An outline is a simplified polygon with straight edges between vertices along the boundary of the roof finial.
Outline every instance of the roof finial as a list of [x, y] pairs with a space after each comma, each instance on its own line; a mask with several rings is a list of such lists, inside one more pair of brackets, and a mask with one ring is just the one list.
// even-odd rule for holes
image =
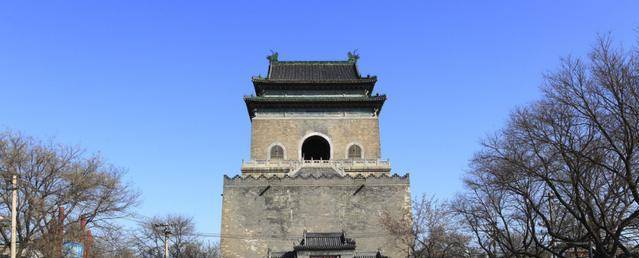
[[359, 58], [359, 54], [356, 52], [359, 50], [355, 49], [354, 51], [349, 51], [348, 54], [348, 61], [353, 62], [357, 62], [357, 61]]
[[267, 56], [267, 58], [269, 61], [270, 62], [277, 62], [278, 60], [278, 52], [276, 52], [272, 50], [269, 51], [271, 51], [271, 55]]

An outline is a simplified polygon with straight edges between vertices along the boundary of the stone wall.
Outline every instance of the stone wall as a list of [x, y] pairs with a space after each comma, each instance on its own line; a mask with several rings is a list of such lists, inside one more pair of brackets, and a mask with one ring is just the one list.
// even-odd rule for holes
[[285, 159], [298, 160], [301, 156], [300, 152], [302, 144], [306, 137], [316, 134], [327, 137], [331, 145], [331, 159], [345, 159], [348, 147], [353, 143], [357, 143], [363, 148], [363, 159], [380, 159], [379, 125], [377, 117], [370, 117], [352, 118], [347, 117], [339, 118], [263, 118], [255, 117], [252, 121], [252, 127], [251, 160], [263, 160], [268, 159], [268, 150], [274, 144], [279, 144], [283, 146], [285, 150]]
[[243, 258], [266, 257], [268, 250], [277, 251], [289, 251], [298, 243], [305, 230], [312, 232], [340, 232], [344, 230], [349, 238], [353, 238], [357, 243], [357, 251], [376, 251], [381, 249], [384, 254], [390, 257], [405, 257], [404, 250], [399, 249], [395, 238], [389, 236], [380, 225], [380, 217], [383, 211], [388, 211], [397, 216], [410, 207], [409, 176], [384, 176], [374, 176], [305, 178], [301, 177], [267, 178], [238, 177], [230, 178], [225, 176], [223, 201], [221, 250], [224, 258]]

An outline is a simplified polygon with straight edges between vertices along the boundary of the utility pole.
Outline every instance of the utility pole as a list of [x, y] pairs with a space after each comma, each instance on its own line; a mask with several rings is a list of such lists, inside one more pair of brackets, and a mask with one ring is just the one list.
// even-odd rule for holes
[[164, 258], [169, 258], [169, 252], [168, 237], [171, 233], [170, 228], [169, 230], [169, 225], [165, 224], [154, 224], [154, 227], [158, 228], [163, 227], [164, 239]]
[[168, 229], [165, 229], [164, 234], [164, 257], [167, 258], [169, 257], [168, 254], [169, 249], [168, 244], [168, 236], [170, 232], [169, 233]]
[[11, 246], [10, 257], [12, 258], [16, 258], [16, 254], [17, 250], [16, 248], [17, 228], [17, 175], [13, 173], [12, 178], [12, 203], [11, 226]]

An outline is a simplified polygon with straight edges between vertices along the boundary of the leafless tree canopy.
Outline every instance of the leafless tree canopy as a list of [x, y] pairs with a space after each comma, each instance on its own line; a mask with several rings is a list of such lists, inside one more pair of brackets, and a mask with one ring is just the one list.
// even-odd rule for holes
[[195, 230], [195, 226], [191, 218], [179, 215], [168, 215], [164, 217], [153, 217], [141, 222], [138, 229], [131, 234], [131, 245], [135, 250], [137, 257], [155, 258], [159, 258], [163, 257], [164, 247], [164, 236], [165, 224], [170, 233], [168, 239], [170, 256], [182, 258], [216, 258], [220, 257], [219, 248], [216, 243], [208, 241], [203, 241], [200, 236]]
[[595, 257], [612, 257], [620, 254], [628, 256], [635, 254], [639, 243], [638, 226], [639, 177], [638, 173], [639, 119], [639, 53], [636, 47], [628, 51], [613, 46], [608, 38], [601, 38], [588, 59], [566, 58], [559, 70], [546, 76], [543, 99], [513, 113], [508, 125], [495, 136], [486, 140], [481, 151], [472, 159], [472, 171], [466, 179], [467, 191], [455, 200], [454, 210], [462, 217], [479, 245], [490, 255], [504, 254], [510, 256], [541, 256], [550, 252], [560, 257], [588, 250], [591, 243]]
[[[65, 212], [62, 216], [62, 228], [73, 228], [83, 216], [86, 219], [96, 238], [113, 227], [114, 219], [128, 215], [130, 208], [136, 204], [138, 194], [122, 181], [123, 170], [105, 162], [104, 159], [96, 155], [85, 155], [84, 151], [78, 148], [54, 144], [46, 144], [32, 138], [13, 132], [1, 132], [0, 137], [0, 186], [2, 190], [0, 196], [0, 215], [9, 217], [11, 201], [11, 175], [18, 174], [18, 220], [17, 220], [19, 251], [38, 252], [48, 257], [54, 257], [62, 240], [59, 236], [59, 225], [60, 208], [64, 208]], [[10, 240], [10, 227], [2, 227], [0, 231], [0, 240], [7, 244]]]
[[382, 224], [389, 233], [398, 239], [399, 248], [410, 250], [411, 257], [424, 257], [433, 258], [456, 257], [467, 257], [470, 251], [469, 242], [470, 238], [461, 231], [455, 218], [450, 212], [446, 204], [438, 201], [433, 197], [423, 196], [413, 202], [413, 211], [408, 210], [403, 213], [404, 215], [399, 218], [391, 216], [392, 213], [386, 211], [382, 216]]

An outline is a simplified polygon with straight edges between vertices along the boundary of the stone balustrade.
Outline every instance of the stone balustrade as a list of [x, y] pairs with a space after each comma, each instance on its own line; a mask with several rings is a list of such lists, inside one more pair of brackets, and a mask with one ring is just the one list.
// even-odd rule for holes
[[384, 172], [388, 173], [391, 169], [391, 165], [389, 160], [383, 160], [377, 159], [373, 160], [359, 159], [350, 159], [346, 160], [257, 160], [243, 161], [241, 169], [243, 174], [258, 173], [273, 173], [277, 174], [282, 173], [289, 173], [297, 171], [302, 167], [329, 167], [345, 173], [378, 172]]

